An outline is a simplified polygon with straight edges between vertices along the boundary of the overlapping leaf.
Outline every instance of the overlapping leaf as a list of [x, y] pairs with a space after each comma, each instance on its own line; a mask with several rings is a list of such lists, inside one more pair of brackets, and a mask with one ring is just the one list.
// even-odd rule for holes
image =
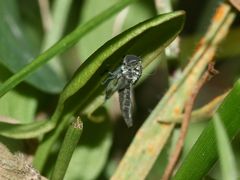
[[[218, 157], [218, 152], [217, 148], [213, 122], [210, 122], [208, 126], [204, 130], [191, 150], [183, 162], [173, 179], [201, 179], [210, 169], [216, 161]], [[240, 109], [240, 81], [237, 81], [233, 89], [225, 99], [221, 106], [219, 108], [217, 112], [221, 119], [226, 131], [228, 135], [231, 140], [240, 130], [240, 115], [239, 117]]]

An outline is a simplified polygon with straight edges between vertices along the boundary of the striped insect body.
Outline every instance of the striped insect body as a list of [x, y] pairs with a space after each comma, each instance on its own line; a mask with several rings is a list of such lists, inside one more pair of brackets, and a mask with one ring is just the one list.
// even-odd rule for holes
[[142, 74], [142, 68], [141, 59], [138, 57], [134, 55], [126, 55], [123, 60], [123, 62], [121, 66], [117, 68], [114, 72], [110, 72], [108, 77], [107, 78], [104, 82], [104, 84], [107, 84], [106, 91], [105, 99], [108, 99], [114, 92], [118, 91], [119, 97], [120, 106], [123, 117], [128, 127], [130, 127], [133, 125], [132, 114], [133, 104], [132, 106], [133, 98], [132, 92], [133, 90], [133, 85], [138, 81]]
[[132, 91], [131, 86], [118, 91], [119, 97], [120, 107], [122, 114], [123, 117], [128, 127], [131, 127], [133, 125], [132, 114], [132, 100], [133, 102], [132, 97]]

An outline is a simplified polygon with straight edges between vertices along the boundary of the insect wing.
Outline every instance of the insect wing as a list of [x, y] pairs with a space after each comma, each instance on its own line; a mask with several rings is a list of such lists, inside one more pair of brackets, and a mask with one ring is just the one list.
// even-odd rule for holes
[[113, 93], [117, 91], [118, 83], [118, 79], [112, 79], [108, 84], [106, 88], [106, 92], [105, 99], [106, 99], [110, 98], [113, 94]]

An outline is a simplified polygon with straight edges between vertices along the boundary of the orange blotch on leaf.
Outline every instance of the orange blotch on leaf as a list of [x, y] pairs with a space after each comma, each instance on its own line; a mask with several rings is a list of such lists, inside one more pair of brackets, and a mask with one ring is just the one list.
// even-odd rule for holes
[[226, 10], [226, 6], [224, 5], [220, 5], [216, 10], [215, 15], [213, 17], [213, 21], [217, 21], [217, 22], [221, 20], [222, 19], [224, 15]]
[[149, 144], [148, 143], [147, 150], [147, 151], [150, 155], [155, 156], [156, 154], [156, 150], [154, 146], [155, 145]]

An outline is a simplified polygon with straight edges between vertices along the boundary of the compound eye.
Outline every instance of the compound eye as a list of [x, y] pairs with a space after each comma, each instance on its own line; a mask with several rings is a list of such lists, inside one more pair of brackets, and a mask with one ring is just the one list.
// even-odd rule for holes
[[135, 55], [126, 55], [124, 58], [124, 62], [123, 60], [124, 64], [126, 63], [127, 64], [136, 64], [140, 61], [142, 60], [137, 56]]

